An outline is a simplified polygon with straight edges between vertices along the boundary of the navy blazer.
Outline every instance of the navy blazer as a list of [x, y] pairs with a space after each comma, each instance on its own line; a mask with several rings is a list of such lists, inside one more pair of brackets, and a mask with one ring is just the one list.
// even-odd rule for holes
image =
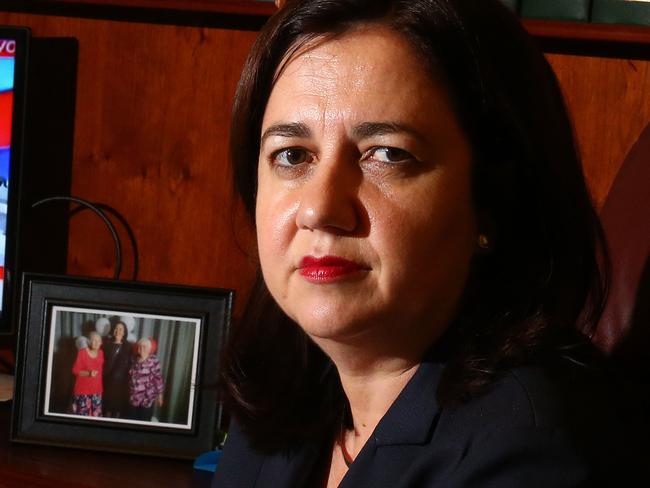
[[[633, 481], [632, 464], [626, 449], [632, 442], [611, 405], [611, 392], [580, 373], [577, 366], [557, 378], [540, 368], [526, 367], [512, 370], [499, 380], [489, 392], [458, 407], [440, 409], [436, 397], [436, 391], [444, 364], [424, 362], [382, 419], [341, 482], [340, 488], [430, 488], [587, 487], [604, 486], [621, 487], [650, 485]], [[289, 451], [266, 457], [254, 451], [235, 425], [230, 433], [213, 482], [213, 488], [272, 488], [305, 487], [317, 464], [330, 456], [331, 446], [325, 453], [316, 442], [297, 446]]]

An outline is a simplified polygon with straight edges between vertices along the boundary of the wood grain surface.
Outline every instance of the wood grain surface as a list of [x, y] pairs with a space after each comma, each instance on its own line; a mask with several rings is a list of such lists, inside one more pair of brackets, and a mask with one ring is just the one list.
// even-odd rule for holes
[[601, 208], [616, 174], [628, 152], [650, 120], [650, 61], [646, 60], [560, 54], [549, 54], [548, 58], [558, 77], [573, 120], [580, 150], [582, 155], [585, 174], [597, 208]]
[[277, 9], [272, 1], [258, 0], [34, 0], [35, 7], [24, 7], [37, 9], [42, 6], [44, 8], [51, 5], [59, 5], [61, 9], [70, 9], [80, 5], [94, 6], [99, 8], [108, 6], [144, 9], [165, 9], [183, 11], [190, 11], [224, 13], [232, 13], [248, 15], [260, 15], [271, 16]]
[[[35, 37], [75, 37], [79, 45], [72, 185], [72, 195], [110, 206], [129, 223], [137, 243], [139, 259], [138, 280], [232, 288], [245, 295], [252, 276], [252, 267], [244, 249], [250, 247], [237, 222], [238, 210], [232, 196], [227, 146], [229, 121], [233, 95], [241, 65], [256, 34], [249, 32], [31, 15], [0, 13], [0, 23], [30, 26]], [[68, 273], [87, 276], [112, 277], [114, 263], [113, 243], [107, 230], [97, 217], [88, 212], [79, 212], [70, 221]], [[133, 277], [133, 251], [122, 227], [120, 233], [124, 246], [124, 279]]]
[[610, 24], [579, 22], [564, 21], [540, 19], [528, 19], [521, 19], [524, 26], [530, 34], [536, 37], [571, 40], [613, 41], [627, 43], [650, 43], [650, 28], [638, 25]]

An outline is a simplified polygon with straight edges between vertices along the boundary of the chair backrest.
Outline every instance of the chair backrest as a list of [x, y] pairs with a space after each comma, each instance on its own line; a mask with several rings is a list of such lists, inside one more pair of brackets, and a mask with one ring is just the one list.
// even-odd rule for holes
[[650, 350], [650, 148], [650, 122], [627, 156], [617, 175], [601, 212], [601, 218], [609, 247], [612, 265], [612, 273], [608, 300], [594, 339], [596, 344], [611, 355], [625, 362], [637, 363], [645, 360]]

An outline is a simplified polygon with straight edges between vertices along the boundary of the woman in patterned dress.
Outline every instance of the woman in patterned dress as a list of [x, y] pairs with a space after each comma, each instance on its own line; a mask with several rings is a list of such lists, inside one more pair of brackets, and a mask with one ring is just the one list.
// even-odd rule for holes
[[129, 401], [129, 417], [136, 420], [151, 421], [155, 404], [162, 408], [163, 398], [164, 384], [162, 376], [160, 363], [155, 354], [155, 344], [152, 339], [146, 338], [142, 338], [136, 344], [136, 349], [137, 357], [133, 362], [129, 372], [129, 384], [130, 388]]

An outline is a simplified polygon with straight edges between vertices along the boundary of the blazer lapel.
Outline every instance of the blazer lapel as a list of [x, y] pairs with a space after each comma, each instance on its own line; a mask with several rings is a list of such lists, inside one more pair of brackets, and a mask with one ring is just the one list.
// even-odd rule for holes
[[419, 451], [428, 447], [439, 415], [436, 392], [444, 365], [440, 363], [425, 361], [420, 366], [415, 374], [381, 420], [372, 435], [355, 460], [338, 488], [382, 487], [399, 487], [399, 481], [417, 456]]

